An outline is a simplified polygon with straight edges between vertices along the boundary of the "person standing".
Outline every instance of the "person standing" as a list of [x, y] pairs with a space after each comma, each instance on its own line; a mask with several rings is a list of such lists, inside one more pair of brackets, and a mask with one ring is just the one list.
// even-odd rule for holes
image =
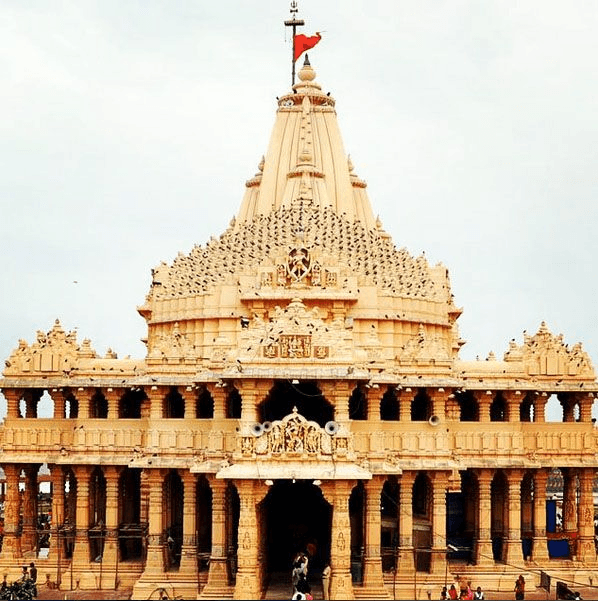
[[476, 600], [484, 600], [485, 598], [484, 594], [480, 586], [478, 586], [473, 596], [473, 599]]
[[330, 583], [331, 569], [330, 564], [327, 564], [322, 572], [322, 578], [323, 596], [324, 600], [330, 600]]
[[35, 585], [37, 578], [37, 569], [34, 562], [31, 562], [30, 565], [29, 574], [30, 578]]
[[518, 600], [523, 601], [525, 597], [525, 580], [523, 576], [524, 575], [520, 575], [516, 581], [514, 590], [515, 592], [515, 599]]

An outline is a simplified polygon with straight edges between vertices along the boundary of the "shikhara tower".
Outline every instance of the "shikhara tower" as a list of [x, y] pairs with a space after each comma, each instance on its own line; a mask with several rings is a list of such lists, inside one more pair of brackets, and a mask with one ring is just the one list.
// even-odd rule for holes
[[[372, 211], [365, 187], [343, 148], [333, 97], [322, 90], [307, 59], [292, 90], [279, 98], [271, 141], [254, 177], [248, 180], [238, 214], [224, 234], [155, 268], [149, 294], [138, 310], [148, 323], [146, 358], [119, 360], [113, 352], [100, 358], [89, 342], [64, 331], [58, 322], [32, 344], [22, 341], [7, 361], [0, 385], [8, 403], [8, 414], [0, 431], [5, 485], [4, 534], [0, 562], [13, 578], [26, 559], [36, 556], [40, 571], [64, 588], [134, 586], [135, 598], [145, 598], [159, 586], [188, 597], [258, 599], [281, 572], [287, 577], [294, 552], [309, 549], [312, 585], [317, 591], [319, 570], [331, 562], [331, 599], [413, 597], [438, 588], [454, 573], [486, 588], [511, 592], [516, 575], [525, 573], [530, 586], [543, 570], [560, 579], [585, 579], [596, 567], [593, 494], [597, 437], [590, 417], [597, 385], [590, 360], [579, 344], [569, 347], [542, 324], [537, 334], [509, 344], [502, 360], [461, 362], [457, 319], [462, 311], [453, 302], [447, 269], [397, 248]], [[546, 491], [549, 477], [562, 477], [562, 526], [546, 528], [553, 507]], [[45, 505], [37, 495], [41, 465], [48, 465], [53, 490]], [[554, 396], [564, 409], [562, 423], [545, 422], [545, 405]], [[38, 417], [39, 401], [53, 403], [53, 418]]]

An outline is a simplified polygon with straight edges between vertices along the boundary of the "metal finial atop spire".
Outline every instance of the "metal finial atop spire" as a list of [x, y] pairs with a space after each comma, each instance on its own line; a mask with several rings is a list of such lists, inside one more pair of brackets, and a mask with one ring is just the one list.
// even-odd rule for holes
[[296, 14], [298, 11], [298, 6], [296, 0], [292, 0], [291, 3], [290, 13], [292, 18], [284, 22], [285, 26], [292, 27], [292, 77], [291, 88], [295, 82], [295, 43], [296, 31], [298, 26], [304, 26], [305, 24], [304, 20], [300, 19], [296, 19]]

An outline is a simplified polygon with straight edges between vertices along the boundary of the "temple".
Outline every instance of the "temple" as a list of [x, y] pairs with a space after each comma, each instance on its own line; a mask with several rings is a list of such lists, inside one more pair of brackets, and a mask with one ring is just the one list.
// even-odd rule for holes
[[[0, 387], [7, 401], [7, 415], [0, 429], [4, 517], [0, 567], [15, 580], [23, 563], [37, 562], [40, 580], [65, 590], [133, 588], [133, 598], [144, 600], [164, 588], [172, 597], [260, 599], [276, 581], [289, 587], [292, 558], [299, 551], [308, 551], [311, 586], [322, 594], [318, 573], [331, 565], [329, 599], [426, 598], [454, 579], [470, 580], [486, 589], [511, 594], [516, 577], [523, 573], [530, 587], [539, 584], [542, 570], [555, 578], [590, 584], [598, 565], [594, 536], [594, 483], [598, 437], [591, 416], [597, 385], [592, 362], [579, 343], [570, 346], [543, 323], [535, 334], [505, 343], [504, 356], [474, 361], [460, 360], [459, 308], [454, 302], [447, 269], [396, 246], [372, 211], [366, 187], [343, 148], [333, 96], [323, 91], [306, 60], [292, 89], [279, 97], [271, 140], [254, 176], [248, 180], [238, 213], [223, 234], [153, 269], [150, 291], [137, 310], [147, 323], [146, 358], [120, 360], [112, 350], [100, 357], [90, 341], [65, 331], [58, 320], [31, 343], [21, 339], [6, 363]], [[548, 421], [546, 407], [558, 406], [560, 421]]]

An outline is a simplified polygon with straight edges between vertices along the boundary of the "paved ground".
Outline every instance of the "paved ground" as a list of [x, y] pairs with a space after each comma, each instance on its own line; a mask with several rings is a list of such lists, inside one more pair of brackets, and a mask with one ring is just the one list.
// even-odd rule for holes
[[[91, 591], [68, 591], [50, 590], [43, 586], [38, 589], [38, 601], [46, 600], [50, 601], [57, 600], [108, 600], [113, 601], [130, 599], [131, 589]], [[283, 585], [272, 586], [264, 599], [285, 601], [290, 598], [289, 586]], [[555, 593], [554, 588], [548, 596], [544, 590], [526, 590], [525, 601], [555, 600]], [[584, 601], [593, 600], [598, 600], [598, 589], [579, 587], [579, 591]], [[503, 595], [489, 591], [485, 591], [486, 600], [514, 600], [514, 593]], [[315, 600], [322, 599], [320, 586], [315, 585], [313, 591]], [[157, 593], [151, 598], [158, 599]], [[432, 600], [439, 598], [433, 595]]]

